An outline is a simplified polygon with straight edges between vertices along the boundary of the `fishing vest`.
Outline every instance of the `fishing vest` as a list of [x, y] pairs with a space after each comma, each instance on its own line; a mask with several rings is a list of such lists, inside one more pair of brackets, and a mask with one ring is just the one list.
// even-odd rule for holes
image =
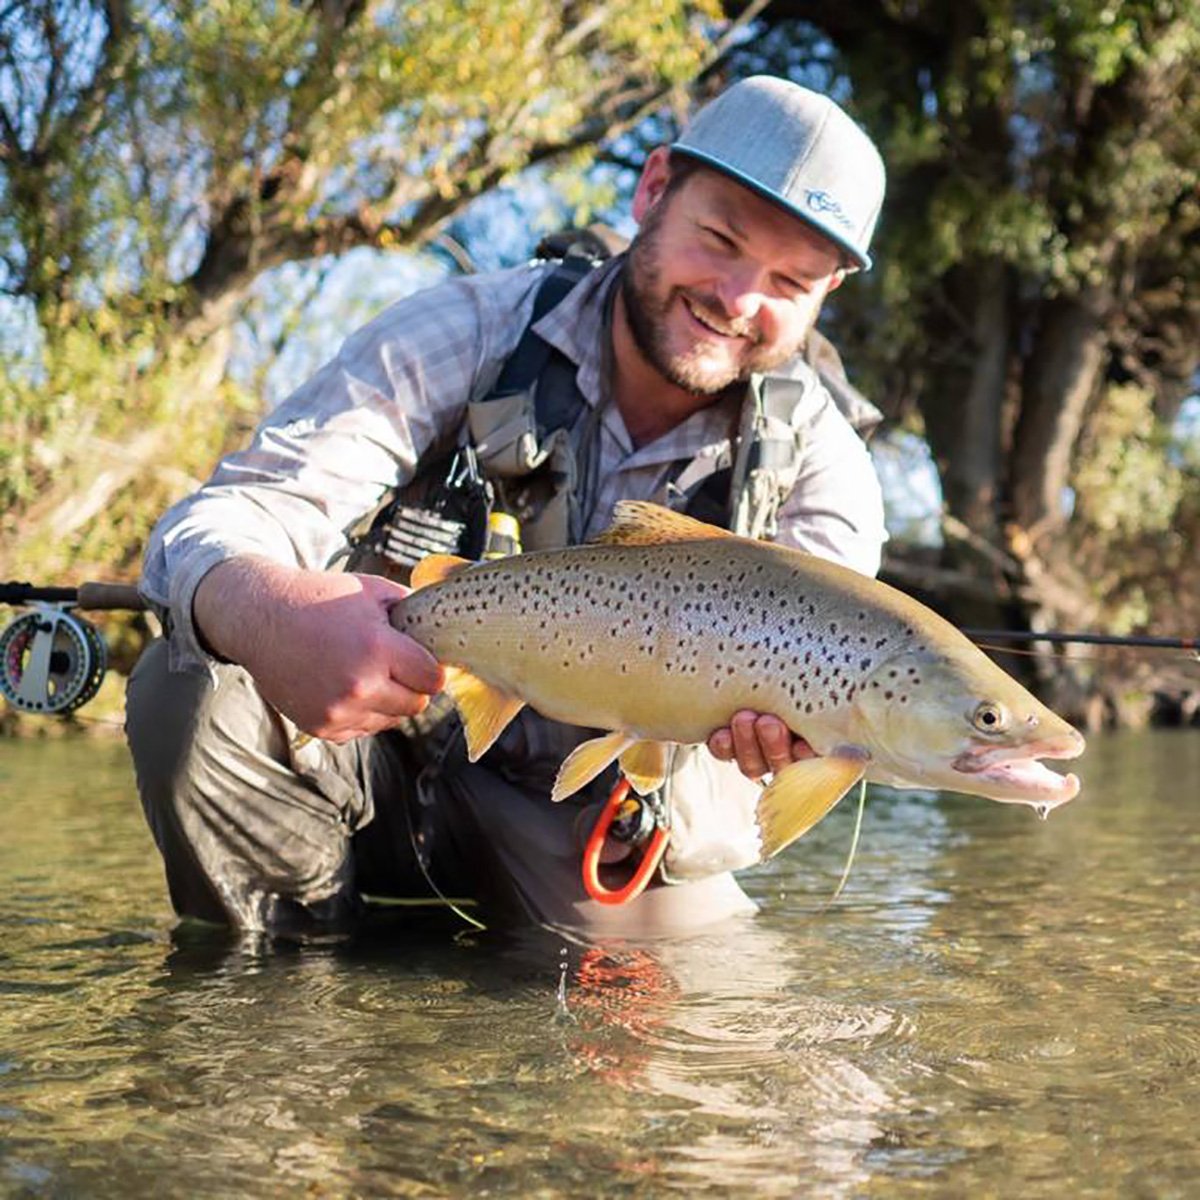
[[[489, 394], [467, 406], [466, 430], [484, 476], [498, 482], [508, 509], [519, 519], [525, 549], [554, 548], [583, 540], [578, 494], [577, 430], [589, 407], [577, 384], [575, 363], [536, 333], [534, 327], [598, 264], [594, 259], [568, 254], [540, 285], [529, 322]], [[876, 409], [833, 371], [820, 376], [811, 368], [798, 377], [752, 376], [738, 431], [729, 456], [700, 456], [676, 469], [663, 501], [671, 507], [744, 536], [769, 539], [776, 534], [778, 511], [794, 488], [801, 467], [806, 426], [823, 398], [823, 385], [850, 423], [864, 435], [882, 418]], [[836, 351], [821, 339], [839, 365]]]
[[[535, 332], [536, 326], [600, 261], [569, 251], [539, 285], [529, 321], [490, 390], [481, 399], [468, 403], [456, 450], [433, 454], [375, 515], [351, 556], [350, 569], [377, 571], [406, 581], [407, 567], [424, 553], [444, 551], [455, 546], [467, 558], [482, 556], [490, 512], [508, 512], [518, 523], [522, 550], [553, 549], [583, 541], [585, 520], [580, 505], [578, 451], [582, 427], [592, 410], [577, 384], [575, 363]], [[828, 393], [850, 424], [866, 437], [882, 415], [845, 380], [835, 348], [814, 331], [811, 337], [825, 360], [803, 370], [799, 377], [752, 376], [736, 434], [725, 455], [703, 455], [676, 465], [660, 503], [743, 536], [770, 539], [778, 530], [778, 512], [794, 488], [802, 463], [806, 428]], [[456, 491], [454, 521], [440, 528], [447, 485]], [[383, 543], [401, 522], [403, 550], [389, 554]], [[459, 486], [464, 475], [475, 477], [476, 489]]]

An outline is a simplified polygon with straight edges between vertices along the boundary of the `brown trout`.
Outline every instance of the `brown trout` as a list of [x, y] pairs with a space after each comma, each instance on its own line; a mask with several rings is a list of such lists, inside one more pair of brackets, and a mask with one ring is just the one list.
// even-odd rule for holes
[[478, 761], [525, 704], [552, 720], [612, 731], [579, 746], [561, 766], [551, 795], [556, 801], [575, 793], [616, 760], [636, 790], [644, 794], [663, 784], [670, 744], [700, 744], [742, 708], [776, 714], [820, 756], [789, 765], [772, 778], [756, 808], [763, 859], [813, 827], [857, 781], [955, 791], [1050, 810], [1078, 794], [1078, 778], [1053, 772], [1038, 760], [1076, 758], [1084, 749], [1084, 738], [930, 609], [888, 585], [798, 550], [736, 536], [650, 503], [618, 503], [613, 525], [595, 543], [474, 564], [448, 556], [428, 557], [413, 572], [414, 592], [392, 610], [391, 623], [426, 647], [446, 668], [447, 688], [463, 720], [471, 762]]

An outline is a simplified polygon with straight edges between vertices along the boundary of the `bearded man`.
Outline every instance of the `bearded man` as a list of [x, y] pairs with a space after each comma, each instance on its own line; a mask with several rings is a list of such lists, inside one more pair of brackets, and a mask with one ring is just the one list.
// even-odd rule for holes
[[[653, 885], [626, 907], [597, 903], [581, 884], [580, 850], [611, 780], [573, 804], [551, 805], [548, 794], [558, 765], [589, 733], [523, 712], [480, 763], [467, 763], [452, 719], [431, 720], [425, 710], [444, 680], [438, 662], [388, 622], [389, 609], [407, 593], [387, 555], [365, 558], [356, 536], [379, 512], [446, 512], [430, 499], [461, 483], [464, 466], [489, 507], [518, 520], [526, 551], [587, 539], [606, 528], [618, 499], [655, 500], [753, 536], [767, 536], [874, 575], [884, 535], [879, 486], [862, 439], [803, 356], [823, 301], [850, 272], [870, 268], [868, 249], [885, 190], [883, 165], [869, 137], [832, 100], [780, 78], [757, 76], [735, 84], [698, 112], [678, 141], [649, 155], [633, 200], [639, 231], [627, 252], [563, 280], [563, 268], [542, 261], [489, 275], [456, 278], [397, 303], [347, 340], [338, 354], [265, 419], [248, 448], [224, 458], [206, 484], [163, 515], [148, 546], [141, 589], [165, 625], [132, 674], [126, 719], [143, 805], [164, 862], [172, 902], [180, 915], [285, 935], [353, 927], [374, 897], [471, 896], [492, 920], [523, 920], [620, 933], [679, 932], [753, 910], [729, 870], [761, 776], [810, 751], [770, 714], [739, 713], [704, 746], [676, 753], [660, 804], [673, 815], [669, 849]], [[606, 859], [629, 852], [610, 838]]]

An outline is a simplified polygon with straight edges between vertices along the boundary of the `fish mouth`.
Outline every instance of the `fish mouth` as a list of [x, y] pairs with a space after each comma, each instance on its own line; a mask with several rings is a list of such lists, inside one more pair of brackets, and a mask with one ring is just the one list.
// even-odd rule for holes
[[1074, 773], [1061, 775], [1045, 766], [1041, 759], [1073, 759], [1083, 753], [1085, 741], [1077, 731], [1072, 730], [1067, 734], [1017, 746], [975, 747], [958, 756], [951, 764], [954, 770], [970, 777], [970, 788], [1000, 802], [1029, 804], [1047, 810], [1066, 803], [1075, 797], [1080, 789], [1080, 780]]

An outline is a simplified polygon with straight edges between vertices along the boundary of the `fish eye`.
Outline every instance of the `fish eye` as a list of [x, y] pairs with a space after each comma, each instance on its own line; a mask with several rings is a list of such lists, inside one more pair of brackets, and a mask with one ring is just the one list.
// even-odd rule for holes
[[974, 726], [983, 733], [1002, 733], [1009, 727], [1010, 721], [1009, 713], [1003, 705], [992, 701], [983, 701], [975, 709], [971, 719]]

